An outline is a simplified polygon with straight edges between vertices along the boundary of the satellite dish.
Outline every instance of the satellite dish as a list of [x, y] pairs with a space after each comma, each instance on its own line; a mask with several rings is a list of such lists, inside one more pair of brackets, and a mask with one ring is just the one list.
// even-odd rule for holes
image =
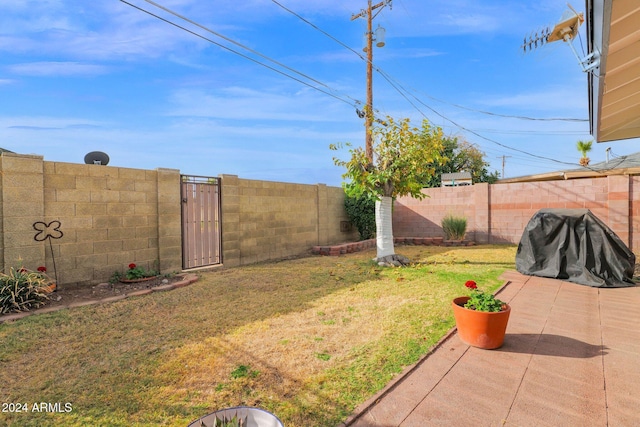
[[98, 151], [94, 151], [89, 153], [85, 155], [84, 160], [85, 164], [103, 165], [107, 165], [109, 161], [109, 157], [106, 153]]

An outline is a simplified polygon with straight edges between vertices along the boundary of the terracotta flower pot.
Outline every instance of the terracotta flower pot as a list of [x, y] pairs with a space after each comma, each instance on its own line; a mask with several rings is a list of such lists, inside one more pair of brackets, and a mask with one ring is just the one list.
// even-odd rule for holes
[[42, 286], [42, 290], [46, 295], [55, 291], [57, 286], [56, 283], [51, 283], [47, 285], [43, 287]]
[[464, 308], [464, 304], [468, 301], [469, 296], [455, 298], [452, 303], [459, 338], [465, 343], [472, 346], [484, 349], [495, 349], [502, 346], [510, 313], [510, 306], [506, 304], [506, 309], [499, 312], [486, 312], [473, 310]]

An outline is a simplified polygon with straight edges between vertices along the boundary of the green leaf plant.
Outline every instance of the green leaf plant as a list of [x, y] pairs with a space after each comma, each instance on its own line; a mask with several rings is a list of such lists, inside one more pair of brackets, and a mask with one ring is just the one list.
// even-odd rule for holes
[[[431, 126], [427, 120], [423, 120], [421, 128], [412, 127], [408, 118], [397, 121], [388, 116], [386, 122], [371, 129], [373, 158], [369, 160], [363, 147], [349, 148], [350, 160], [344, 160], [334, 157], [334, 164], [345, 168], [346, 172], [342, 176], [346, 181], [343, 186], [348, 197], [358, 197], [364, 194], [376, 199], [376, 228], [378, 236], [378, 259], [393, 254], [393, 239], [390, 220], [392, 206], [391, 199], [408, 195], [414, 198], [422, 199], [427, 196], [422, 191], [424, 184], [435, 171], [434, 167], [441, 159], [443, 135], [441, 128]], [[345, 147], [352, 147], [348, 142], [344, 144], [330, 145], [330, 149], [337, 151]]]
[[473, 310], [487, 312], [498, 312], [503, 311], [506, 307], [506, 303], [496, 298], [493, 294], [485, 292], [477, 288], [476, 282], [472, 280], [468, 280], [465, 284], [466, 287], [472, 291], [469, 299], [463, 307]]

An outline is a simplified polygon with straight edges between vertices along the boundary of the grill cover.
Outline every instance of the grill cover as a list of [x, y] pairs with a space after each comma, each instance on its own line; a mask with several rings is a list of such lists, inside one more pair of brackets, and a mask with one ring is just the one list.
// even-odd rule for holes
[[516, 255], [516, 268], [518, 272], [528, 275], [566, 280], [575, 283], [595, 287], [628, 287], [635, 286], [633, 279], [635, 263], [635, 256], [617, 235], [588, 209], [541, 209], [531, 218], [524, 231]]

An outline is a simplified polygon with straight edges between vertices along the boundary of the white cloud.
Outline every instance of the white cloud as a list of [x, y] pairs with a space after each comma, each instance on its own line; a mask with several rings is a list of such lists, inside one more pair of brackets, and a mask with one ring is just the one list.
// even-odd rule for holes
[[47, 129], [62, 129], [95, 128], [102, 128], [108, 125], [102, 122], [94, 121], [83, 118], [71, 118], [73, 117], [62, 118], [43, 116], [18, 116], [12, 117], [8, 116], [0, 117], [0, 129]]
[[[312, 121], [341, 121], [345, 110], [337, 101], [328, 101], [326, 96], [322, 96], [311, 93], [311, 89], [303, 89], [293, 93], [282, 90], [276, 91], [261, 91], [244, 87], [228, 87], [213, 93], [197, 90], [180, 90], [173, 94], [171, 101], [174, 105], [171, 109], [169, 115], [176, 116], [206, 117], [220, 119], [251, 120]], [[350, 108], [345, 104], [346, 109]]]
[[587, 105], [586, 92], [578, 92], [574, 89], [563, 87], [550, 87], [552, 88], [540, 89], [533, 92], [523, 92], [505, 96], [496, 96], [486, 95], [477, 100], [478, 103], [493, 107], [504, 107], [515, 108], [523, 110], [552, 111], [564, 110], [565, 111], [572, 110], [576, 111], [585, 110], [585, 105]]
[[104, 5], [95, 2], [79, 4], [60, 2], [34, 2], [32, 9], [11, 9], [7, 11], [5, 5], [0, 5], [0, 51], [12, 53], [32, 53], [60, 59], [82, 59], [83, 61], [121, 59], [133, 60], [158, 57], [187, 42], [189, 46], [205, 45], [192, 36], [131, 7], [119, 2]]
[[74, 62], [34, 62], [32, 63], [17, 64], [6, 67], [10, 72], [16, 74], [30, 76], [92, 76], [107, 73], [108, 69], [104, 66], [91, 64], [86, 64]]

